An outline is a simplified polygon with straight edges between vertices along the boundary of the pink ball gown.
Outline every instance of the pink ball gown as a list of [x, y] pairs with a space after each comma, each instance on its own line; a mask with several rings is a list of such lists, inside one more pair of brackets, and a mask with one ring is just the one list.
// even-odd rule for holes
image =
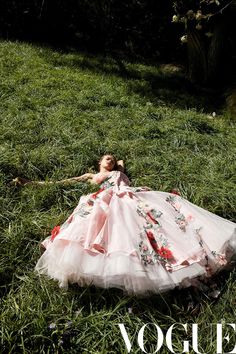
[[103, 174], [96, 174], [94, 180], [101, 185], [98, 192], [81, 197], [78, 205], [63, 225], [53, 228], [52, 235], [42, 242], [46, 250], [36, 264], [36, 270], [40, 273], [46, 274], [52, 278], [58, 280], [61, 287], [67, 287], [68, 283], [77, 283], [81, 286], [90, 285], [106, 288], [113, 287], [120, 288], [130, 294], [141, 294], [158, 293], [172, 289], [177, 286], [186, 287], [196, 284], [199, 277], [205, 279], [223, 268], [230, 260], [236, 249], [236, 224], [199, 207], [175, 194], [158, 191], [152, 191], [145, 187], [130, 187], [128, 177], [118, 170]]

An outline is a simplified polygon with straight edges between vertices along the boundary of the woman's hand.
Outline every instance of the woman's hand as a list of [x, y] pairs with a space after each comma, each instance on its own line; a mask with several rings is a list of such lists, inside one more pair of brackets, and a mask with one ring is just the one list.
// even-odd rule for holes
[[31, 184], [32, 182], [32, 181], [25, 178], [20, 177], [16, 177], [16, 178], [12, 180], [12, 184], [18, 185], [22, 185]]
[[118, 160], [117, 163], [117, 170], [122, 171], [120, 172], [124, 172], [124, 161], [122, 160]]

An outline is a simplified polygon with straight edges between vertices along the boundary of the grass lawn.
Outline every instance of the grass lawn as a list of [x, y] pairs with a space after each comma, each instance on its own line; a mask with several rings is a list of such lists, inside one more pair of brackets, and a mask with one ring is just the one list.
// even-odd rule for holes
[[[183, 197], [198, 205], [232, 221], [236, 219], [235, 199], [236, 195], [235, 173], [236, 135], [235, 125], [221, 107], [218, 98], [197, 89], [186, 80], [181, 71], [171, 70], [171, 66], [135, 62], [74, 52], [67, 53], [29, 44], [1, 41], [0, 46], [0, 115], [1, 123], [0, 186], [1, 220], [0, 249], [1, 353], [127, 353], [118, 323], [124, 323], [132, 342], [132, 353], [142, 353], [137, 343], [137, 331], [146, 323], [156, 323], [164, 332], [175, 322], [189, 324], [188, 336], [180, 325], [173, 333], [173, 348], [178, 353], [183, 351], [183, 340], [191, 339], [191, 323], [199, 323], [199, 352], [216, 353], [216, 330], [209, 334], [210, 323], [235, 323], [236, 288], [234, 284], [236, 277], [235, 271], [221, 273], [215, 280], [222, 294], [216, 301], [203, 292], [197, 294], [191, 289], [178, 290], [145, 299], [126, 296], [116, 289], [79, 288], [73, 285], [66, 291], [59, 288], [56, 282], [45, 277], [38, 277], [33, 269], [40, 254], [40, 241], [46, 237], [54, 226], [62, 223], [76, 206], [81, 195], [90, 193], [95, 188], [82, 182], [71, 185], [50, 185], [36, 188], [32, 186], [16, 187], [9, 182], [17, 176], [33, 179], [56, 180], [79, 175], [93, 169], [102, 154], [109, 152], [126, 161], [126, 171], [134, 186], [146, 185], [156, 190], [168, 191], [178, 187]], [[151, 325], [145, 332], [145, 351], [153, 353], [156, 347], [156, 330]], [[235, 340], [233, 330], [225, 326], [224, 335], [230, 334], [231, 344], [223, 346], [225, 351], [233, 350]], [[160, 353], [170, 353], [164, 345]]]

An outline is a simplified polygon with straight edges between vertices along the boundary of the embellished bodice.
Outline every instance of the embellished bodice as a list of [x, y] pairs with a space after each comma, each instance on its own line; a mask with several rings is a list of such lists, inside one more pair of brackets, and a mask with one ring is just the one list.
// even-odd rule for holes
[[96, 183], [100, 185], [100, 188], [105, 189], [107, 189], [113, 187], [129, 186], [130, 184], [130, 182], [128, 178], [123, 172], [115, 170], [110, 172], [100, 173], [96, 174], [93, 178], [94, 183]]

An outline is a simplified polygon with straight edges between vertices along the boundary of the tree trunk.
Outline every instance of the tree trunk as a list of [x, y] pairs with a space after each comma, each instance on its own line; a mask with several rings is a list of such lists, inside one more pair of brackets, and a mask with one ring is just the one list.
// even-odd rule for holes
[[206, 84], [208, 75], [207, 72], [208, 72], [207, 61], [207, 52], [205, 43], [198, 31], [194, 30], [192, 30], [187, 34], [188, 42], [187, 46], [188, 48], [188, 72], [190, 80], [199, 84]]

